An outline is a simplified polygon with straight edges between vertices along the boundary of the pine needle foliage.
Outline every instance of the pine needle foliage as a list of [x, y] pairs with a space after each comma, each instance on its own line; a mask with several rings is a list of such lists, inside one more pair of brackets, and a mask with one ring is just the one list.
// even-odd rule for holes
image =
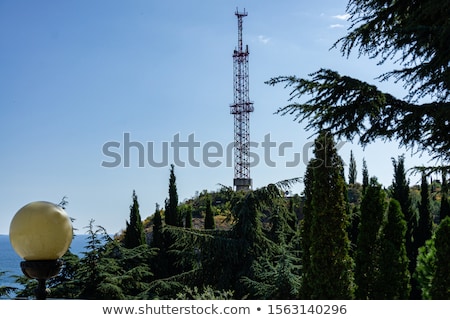
[[[329, 130], [339, 138], [353, 139], [358, 136], [360, 144], [365, 145], [379, 139], [386, 141], [397, 140], [400, 145], [419, 152], [429, 152], [433, 158], [448, 162], [450, 158], [450, 139], [448, 133], [448, 121], [450, 117], [450, 54], [447, 43], [450, 33], [450, 24], [447, 18], [450, 14], [450, 7], [447, 0], [426, 0], [420, 1], [400, 0], [396, 1], [384, 0], [349, 0], [347, 9], [351, 24], [347, 34], [336, 42], [334, 47], [340, 46], [341, 53], [347, 57], [354, 51], [361, 55], [379, 59], [379, 65], [391, 59], [400, 66], [379, 76], [380, 81], [391, 79], [403, 82], [409, 94], [403, 99], [399, 99], [388, 93], [380, 91], [376, 86], [352, 77], [340, 74], [336, 71], [323, 68], [310, 74], [306, 79], [293, 76], [280, 76], [266, 82], [271, 85], [282, 83], [291, 88], [290, 101], [296, 99], [300, 100], [279, 109], [278, 114], [290, 114], [300, 121], [307, 121], [306, 129], [311, 129], [317, 132], [321, 130]], [[432, 102], [418, 103], [419, 99], [425, 97]]]

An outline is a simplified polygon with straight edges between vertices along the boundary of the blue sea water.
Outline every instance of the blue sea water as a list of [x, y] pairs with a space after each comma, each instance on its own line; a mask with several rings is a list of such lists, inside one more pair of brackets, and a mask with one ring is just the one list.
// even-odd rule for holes
[[[22, 276], [23, 274], [20, 268], [20, 263], [22, 260], [16, 253], [12, 247], [8, 235], [0, 235], [0, 286], [20, 287], [20, 285], [16, 283], [14, 276]], [[85, 247], [87, 243], [87, 235], [76, 235], [74, 238], [70, 247], [70, 251], [78, 256], [82, 256], [82, 252], [86, 251], [84, 247]]]

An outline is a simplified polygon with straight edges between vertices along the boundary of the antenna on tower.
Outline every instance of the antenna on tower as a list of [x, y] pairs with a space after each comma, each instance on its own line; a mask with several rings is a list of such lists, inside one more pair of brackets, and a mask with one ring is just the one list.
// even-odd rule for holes
[[233, 183], [237, 191], [250, 189], [252, 185], [252, 180], [250, 177], [250, 113], [254, 111], [253, 103], [249, 99], [249, 52], [247, 44], [244, 52], [242, 33], [243, 28], [242, 26], [243, 18], [249, 14], [246, 11], [240, 12], [237, 8], [235, 14], [238, 20], [238, 45], [233, 54], [234, 92], [234, 102], [230, 107], [230, 113], [234, 115], [234, 179]]

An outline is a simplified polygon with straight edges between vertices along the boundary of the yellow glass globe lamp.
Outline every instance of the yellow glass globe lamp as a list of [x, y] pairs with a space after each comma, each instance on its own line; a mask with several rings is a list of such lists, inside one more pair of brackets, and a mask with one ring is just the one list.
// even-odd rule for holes
[[52, 203], [43, 201], [38, 201], [27, 204], [18, 211], [11, 221], [9, 234], [11, 244], [17, 254], [25, 260], [54, 260], [62, 257], [68, 249], [71, 243], [73, 235], [73, 228], [69, 217], [63, 208]]
[[21, 262], [21, 268], [24, 274], [30, 278], [37, 279], [39, 283], [36, 295], [37, 299], [45, 299], [47, 294], [45, 287], [46, 280], [57, 275], [62, 267], [62, 262], [60, 259], [67, 251], [71, 243], [73, 235], [73, 228], [69, 217], [63, 208], [55, 204], [44, 201], [32, 202], [19, 209], [11, 221], [9, 233], [10, 241], [13, 248], [19, 256], [25, 260]]

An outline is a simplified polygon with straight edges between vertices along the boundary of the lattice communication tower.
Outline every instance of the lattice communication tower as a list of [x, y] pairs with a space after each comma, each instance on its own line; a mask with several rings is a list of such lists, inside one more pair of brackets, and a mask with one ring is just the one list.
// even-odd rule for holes
[[243, 50], [242, 29], [243, 18], [249, 14], [245, 11], [239, 12], [237, 8], [235, 14], [238, 20], [238, 45], [233, 54], [234, 92], [234, 102], [230, 107], [230, 112], [234, 117], [234, 179], [233, 184], [237, 190], [247, 190], [251, 188], [252, 184], [252, 180], [250, 177], [250, 113], [254, 111], [253, 103], [249, 98], [249, 54], [248, 45]]

